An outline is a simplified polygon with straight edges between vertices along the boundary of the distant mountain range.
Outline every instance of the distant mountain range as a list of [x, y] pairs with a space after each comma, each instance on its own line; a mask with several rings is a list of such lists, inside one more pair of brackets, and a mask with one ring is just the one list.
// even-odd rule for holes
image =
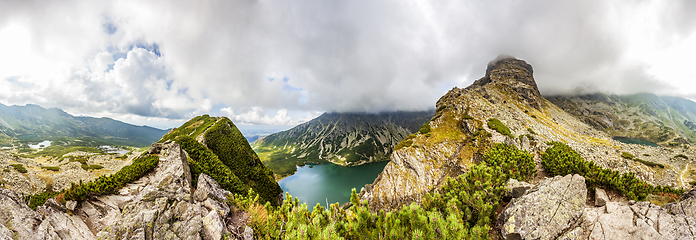
[[337, 164], [351, 166], [372, 162], [387, 160], [394, 147], [411, 133], [415, 132], [434, 115], [434, 111], [421, 111], [407, 112], [403, 111], [373, 114], [367, 113], [326, 113], [308, 122], [299, 125], [289, 130], [273, 134], [260, 139], [253, 143], [254, 148], [263, 162], [271, 168], [276, 174], [283, 175], [292, 174], [295, 170], [295, 166], [310, 163], [332, 162]]
[[599, 130], [604, 131], [613, 136], [617, 136], [641, 138], [666, 146], [692, 143], [696, 143], [696, 102], [684, 98], [664, 96], [644, 93], [640, 94], [618, 96], [614, 95], [596, 94], [577, 96], [557, 96], [547, 97], [547, 99], [589, 125]]
[[108, 118], [78, 117], [69, 114], [60, 109], [54, 108], [46, 109], [37, 105], [29, 104], [25, 106], [8, 106], [0, 104], [0, 144], [8, 143], [13, 140], [18, 140], [22, 142], [49, 140], [59, 138], [88, 138], [109, 140], [113, 140], [135, 146], [146, 146], [162, 137], [168, 131], [146, 126], [137, 126]]

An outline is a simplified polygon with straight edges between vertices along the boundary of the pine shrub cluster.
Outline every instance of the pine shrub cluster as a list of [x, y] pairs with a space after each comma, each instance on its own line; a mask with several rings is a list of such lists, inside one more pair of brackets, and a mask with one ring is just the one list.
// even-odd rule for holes
[[192, 182], [193, 184], [197, 183], [198, 176], [202, 173], [205, 173], [218, 182], [222, 188], [234, 193], [240, 194], [248, 191], [249, 187], [242, 182], [234, 173], [234, 172], [219, 159], [217, 155], [190, 136], [183, 135], [176, 138], [175, 141], [180, 144], [183, 149], [190, 155], [188, 161], [192, 177]]
[[488, 235], [495, 220], [495, 210], [499, 208], [504, 189], [504, 184], [511, 176], [524, 181], [535, 174], [535, 167], [531, 154], [504, 144], [499, 144], [492, 147], [484, 156], [484, 161], [473, 166], [466, 174], [453, 178], [449, 178], [443, 187], [431, 194], [426, 194], [421, 200], [421, 204], [414, 203], [389, 212], [371, 212], [366, 201], [360, 202], [356, 192], [352, 189], [350, 208], [342, 208], [336, 203], [325, 207], [318, 204], [310, 212], [305, 204], [300, 204], [298, 199], [287, 194], [283, 204], [275, 208], [268, 203], [264, 206], [258, 203], [259, 196], [250, 190], [248, 195], [236, 195], [231, 203], [248, 211], [251, 216], [251, 225], [254, 229], [257, 238], [262, 239], [491, 239]]
[[26, 173], [28, 172], [25, 167], [21, 164], [10, 164], [10, 166], [11, 166], [17, 171], [21, 173]]
[[[250, 187], [258, 194], [263, 202], [268, 201], [277, 206], [277, 198], [282, 195], [282, 190], [275, 180], [272, 170], [264, 165], [253, 150], [246, 139], [230, 119], [222, 118], [204, 134], [207, 147], [232, 171], [237, 178]], [[244, 191], [238, 193], [245, 193], [246, 189], [239, 188]]]
[[515, 138], [511, 133], [510, 129], [506, 126], [499, 120], [495, 118], [490, 118], [489, 120], [488, 118], [487, 126], [492, 129], [495, 130], [501, 134], [508, 136], [512, 138]]
[[79, 184], [71, 183], [71, 187], [64, 192], [64, 197], [65, 201], [73, 200], [76, 201], [83, 201], [90, 197], [115, 193], [118, 190], [126, 184], [134, 181], [140, 178], [154, 169], [159, 162], [159, 157], [154, 155], [138, 158], [130, 165], [124, 167], [116, 173], [107, 176], [103, 175], [94, 180], [84, 184], [81, 180]]
[[[553, 175], [557, 175], [578, 174], [584, 177], [587, 186], [592, 192], [595, 187], [611, 188], [616, 190], [630, 199], [640, 201], [645, 200], [648, 194], [670, 193], [680, 195], [685, 191], [664, 186], [653, 186], [636, 178], [633, 172], [620, 173], [616, 170], [612, 170], [600, 167], [593, 162], [587, 161], [570, 147], [563, 143], [559, 142], [550, 142], [551, 147], [546, 150], [542, 155], [542, 166], [545, 170]], [[622, 157], [629, 157], [633, 158], [633, 155], [626, 153], [622, 153]]]
[[84, 183], [80, 180], [79, 184], [72, 183], [69, 189], [58, 192], [53, 192], [51, 188], [44, 192], [32, 195], [26, 196], [25, 199], [31, 209], [36, 209], [36, 207], [44, 204], [46, 200], [55, 197], [62, 202], [71, 200], [82, 201], [91, 197], [115, 193], [126, 184], [134, 181], [140, 178], [154, 169], [159, 162], [159, 157], [154, 155], [136, 158], [132, 164], [124, 167], [116, 173], [107, 176], [103, 175], [92, 181]]

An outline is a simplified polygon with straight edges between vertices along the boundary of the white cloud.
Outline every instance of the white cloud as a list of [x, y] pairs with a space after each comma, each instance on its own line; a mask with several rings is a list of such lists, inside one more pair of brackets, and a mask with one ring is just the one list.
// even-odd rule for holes
[[414, 0], [356, 1], [170, 1], [166, 2], [124, 1], [101, 2], [76, 0], [67, 2], [0, 1], [0, 102], [7, 104], [33, 103], [48, 107], [59, 107], [78, 114], [98, 115], [106, 113], [175, 119], [230, 109], [229, 115], [244, 123], [285, 125], [298, 123], [315, 112], [334, 111], [424, 110], [433, 107], [437, 99], [454, 86], [464, 87], [483, 75], [488, 61], [503, 53], [524, 59], [534, 66], [536, 79], [543, 94], [557, 94], [599, 90], [610, 93], [647, 92], [686, 95], [696, 94], [696, 69], [690, 66], [696, 43], [696, 3], [692, 1], [641, 1], [637, 2], [589, 1], [436, 1]]
[[305, 116], [294, 119], [288, 115], [288, 109], [279, 109], [274, 116], [270, 116], [260, 107], [253, 107], [244, 111], [237, 113], [230, 107], [220, 109], [220, 113], [229, 118], [235, 123], [244, 125], [248, 124], [259, 125], [291, 126], [293, 126], [310, 120], [319, 116], [322, 113], [315, 111], [307, 112]]

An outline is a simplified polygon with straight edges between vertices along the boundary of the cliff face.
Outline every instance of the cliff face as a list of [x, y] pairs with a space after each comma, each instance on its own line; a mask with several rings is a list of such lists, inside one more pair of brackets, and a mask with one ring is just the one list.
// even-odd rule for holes
[[[696, 154], [691, 148], [667, 149], [620, 143], [611, 139], [610, 135], [589, 126], [542, 97], [534, 80], [532, 67], [524, 61], [512, 58], [500, 58], [488, 64], [486, 75], [465, 89], [454, 88], [437, 101], [437, 114], [428, 123], [432, 131], [403, 140], [391, 156], [391, 161], [374, 182], [361, 190], [360, 199], [368, 200], [372, 209], [394, 209], [404, 204], [419, 200], [425, 193], [431, 192], [443, 184], [447, 177], [453, 177], [467, 171], [471, 164], [479, 162], [483, 153], [493, 143], [508, 143], [533, 153], [539, 167], [540, 154], [547, 148], [545, 142], [556, 141], [563, 142], [574, 148], [586, 159], [595, 162], [600, 166], [624, 172], [629, 171], [636, 172], [637, 177], [652, 184], [685, 187], [691, 178], [690, 174], [679, 174], [693, 168], [686, 162], [673, 156], [683, 154], [692, 159]], [[621, 158], [621, 152], [628, 152], [647, 161], [663, 164], [666, 168], [650, 167], [639, 162]], [[488, 122], [496, 118], [509, 130], [509, 134], [495, 125]]]
[[52, 199], [48, 200], [44, 206], [39, 206], [36, 211], [31, 210], [14, 191], [5, 189], [0, 190], [0, 239], [189, 239], [219, 239], [223, 236], [251, 239], [253, 235], [252, 229], [246, 226], [249, 217], [243, 212], [230, 209], [226, 202], [231, 195], [204, 173], [199, 176], [195, 193], [191, 187], [191, 175], [187, 161], [187, 154], [177, 143], [170, 142], [154, 144], [148, 152], [159, 155], [159, 162], [154, 171], [121, 189], [118, 194], [99, 196], [85, 201], [77, 202], [69, 201], [64, 205]]

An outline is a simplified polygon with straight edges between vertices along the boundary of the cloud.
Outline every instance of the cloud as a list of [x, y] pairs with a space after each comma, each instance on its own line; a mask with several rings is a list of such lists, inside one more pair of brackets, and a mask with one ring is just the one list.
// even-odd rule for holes
[[464, 87], [484, 75], [486, 64], [500, 54], [508, 54], [526, 60], [534, 67], [536, 81], [544, 95], [597, 92], [627, 94], [641, 92], [684, 95], [696, 94], [695, 75], [689, 59], [696, 54], [696, 4], [692, 1], [435, 1], [413, 0], [357, 1], [180, 1], [158, 2], [130, 1], [99, 2], [74, 0], [67, 2], [22, 1], [0, 3], [0, 99], [5, 104], [35, 103], [82, 114], [114, 113], [152, 118], [178, 119], [206, 113], [220, 113], [250, 124], [292, 124], [317, 112], [351, 111], [422, 110], [433, 108], [436, 100], [454, 86]]
[[293, 118], [288, 115], [288, 109], [279, 109], [274, 116], [270, 116], [260, 107], [253, 107], [236, 114], [232, 108], [228, 107], [220, 109], [220, 113], [230, 118], [235, 123], [244, 125], [248, 124], [257, 125], [265, 125], [288, 126], [293, 126], [317, 117], [323, 112], [309, 112], [306, 116], [293, 119]]

